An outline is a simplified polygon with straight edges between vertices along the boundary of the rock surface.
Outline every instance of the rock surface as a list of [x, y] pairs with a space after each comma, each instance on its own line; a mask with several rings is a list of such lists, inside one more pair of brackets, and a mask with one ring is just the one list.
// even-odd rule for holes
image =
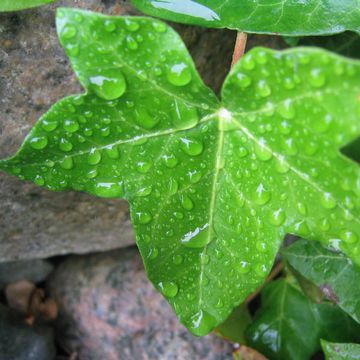
[[136, 249], [131, 248], [109, 253], [86, 256], [73, 256], [62, 263], [48, 282], [51, 297], [59, 304], [59, 315], [56, 323], [57, 339], [65, 350], [70, 353], [77, 352], [80, 360], [176, 360], [220, 360], [231, 359], [232, 345], [214, 335], [201, 338], [194, 337], [180, 324], [170, 306], [165, 300], [153, 287], [147, 278], [139, 255]]
[[[55, 9], [59, 6], [73, 6], [115, 15], [137, 13], [127, 0], [62, 0], [53, 4], [29, 10], [12, 13], [0, 14], [0, 158], [8, 156], [16, 151], [26, 135], [37, 120], [56, 101], [67, 95], [82, 92], [81, 88], [57, 39], [55, 25]], [[43, 258], [59, 254], [98, 251], [122, 247], [133, 243], [134, 239], [129, 220], [127, 203], [123, 201], [96, 199], [85, 194], [71, 192], [58, 194], [50, 192], [0, 173], [0, 262], [29, 258]], [[232, 31], [215, 29], [204, 29], [173, 24], [183, 37], [205, 82], [218, 93], [230, 65], [233, 46], [236, 34]], [[278, 48], [282, 44], [276, 37], [257, 36], [249, 38], [249, 48], [260, 44]]]
[[0, 356], [1, 360], [51, 360], [55, 358], [55, 347], [54, 343], [53, 332], [51, 328], [47, 326], [43, 326], [36, 324], [30, 326], [25, 323], [24, 319], [11, 310], [0, 304]]

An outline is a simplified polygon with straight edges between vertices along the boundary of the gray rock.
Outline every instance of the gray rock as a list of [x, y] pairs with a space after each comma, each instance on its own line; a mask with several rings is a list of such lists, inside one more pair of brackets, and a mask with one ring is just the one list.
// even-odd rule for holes
[[7, 284], [13, 283], [22, 280], [27, 280], [34, 283], [38, 283], [46, 279], [46, 278], [53, 269], [53, 265], [47, 261], [43, 260], [31, 260], [29, 261], [21, 261], [2, 263], [0, 265], [0, 289]]
[[[128, 1], [112, 0], [63, 0], [51, 5], [14, 13], [0, 14], [0, 158], [13, 154], [36, 121], [51, 105], [64, 96], [82, 91], [65, 55], [58, 42], [55, 27], [55, 9], [59, 6], [74, 6], [115, 15], [136, 13]], [[98, 199], [79, 193], [52, 193], [4, 174], [0, 174], [0, 261], [10, 261], [16, 259], [45, 258], [56, 254], [81, 253], [119, 248], [134, 243], [134, 237], [131, 229], [126, 202]], [[179, 31], [187, 45], [204, 80], [208, 85], [218, 92], [229, 69], [236, 32], [225, 30], [190, 27], [174, 24], [175, 28]], [[273, 37], [260, 36], [250, 38], [249, 47], [260, 44], [279, 47], [279, 41]]]
[[70, 353], [77, 352], [80, 360], [186, 360], [220, 360], [231, 359], [232, 345], [212, 334], [202, 338], [194, 337], [180, 324], [170, 306], [160, 294], [156, 291], [147, 278], [139, 255], [136, 249], [130, 248], [114, 252], [87, 256], [74, 256], [63, 262], [48, 281], [48, 285], [51, 296], [59, 305], [59, 316], [55, 323], [58, 343]]
[[27, 325], [22, 317], [21, 317], [15, 312], [0, 304], [0, 360], [51, 360], [55, 358], [55, 349], [53, 331], [50, 327], [36, 324], [32, 326]]

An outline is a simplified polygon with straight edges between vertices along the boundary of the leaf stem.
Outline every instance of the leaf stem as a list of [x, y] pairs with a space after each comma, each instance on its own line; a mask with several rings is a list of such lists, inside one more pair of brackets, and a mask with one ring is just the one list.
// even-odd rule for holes
[[247, 42], [247, 34], [243, 32], [238, 32], [237, 35], [234, 50], [232, 60], [231, 68], [233, 68], [235, 65], [240, 59], [244, 54]]

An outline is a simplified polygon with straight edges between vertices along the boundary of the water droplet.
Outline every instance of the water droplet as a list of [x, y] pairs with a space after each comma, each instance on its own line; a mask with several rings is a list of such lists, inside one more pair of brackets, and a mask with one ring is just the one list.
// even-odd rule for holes
[[217, 324], [216, 319], [204, 310], [201, 309], [191, 317], [190, 324], [187, 325], [189, 329], [194, 335], [199, 336], [203, 336], [209, 333], [216, 325]]
[[162, 22], [155, 22], [155, 20], [152, 24], [152, 25], [155, 30], [156, 31], [160, 33], [162, 33], [166, 32], [167, 28], [166, 24]]
[[283, 156], [279, 156], [277, 159], [275, 166], [275, 168], [279, 173], [284, 174], [288, 172], [290, 168], [290, 166], [286, 161], [285, 157]]
[[239, 273], [244, 275], [249, 273], [251, 269], [251, 264], [249, 262], [245, 261], [240, 261], [240, 262], [236, 267], [236, 269]]
[[150, 130], [152, 129], [159, 123], [160, 119], [157, 117], [152, 115], [144, 108], [139, 108], [135, 109], [136, 119], [139, 125], [146, 129]]
[[178, 189], [178, 182], [173, 178], [171, 178], [169, 182], [169, 195], [175, 195], [177, 193]]
[[326, 82], [326, 78], [325, 74], [323, 70], [319, 68], [316, 68], [311, 70], [309, 79], [310, 85], [316, 88], [320, 88], [324, 86]]
[[260, 205], [264, 205], [270, 201], [271, 197], [271, 193], [265, 189], [264, 185], [262, 184], [260, 184], [254, 193], [253, 200], [256, 204]]
[[178, 159], [173, 155], [165, 155], [162, 157], [165, 164], [168, 168], [174, 168], [178, 163]]
[[44, 149], [47, 145], [48, 144], [48, 140], [46, 137], [42, 136], [37, 136], [39, 137], [34, 137], [30, 139], [30, 145], [33, 149], [38, 150]]
[[186, 105], [187, 104], [180, 103], [175, 99], [171, 109], [172, 121], [175, 128], [179, 129], [183, 129], [183, 130], [192, 128], [198, 124], [199, 118], [197, 110], [195, 107]]
[[178, 287], [176, 283], [164, 281], [165, 282], [160, 282], [159, 281], [158, 286], [163, 295], [168, 298], [173, 298], [177, 295], [178, 291]]
[[202, 173], [199, 171], [193, 170], [195, 171], [192, 171], [188, 172], [189, 179], [192, 184], [194, 184], [198, 182], [199, 182], [202, 177]]
[[60, 165], [63, 169], [68, 170], [72, 169], [73, 167], [73, 158], [71, 157], [65, 157], [60, 163]]
[[133, 32], [137, 31], [140, 27], [139, 23], [136, 21], [131, 20], [127, 18], [125, 18], [125, 25], [127, 30]]
[[194, 204], [190, 197], [186, 195], [181, 195], [181, 204], [184, 209], [189, 211], [193, 209], [194, 205]]
[[138, 172], [143, 173], [143, 174], [148, 172], [150, 169], [152, 165], [152, 163], [148, 162], [139, 162], [136, 164], [136, 168]]
[[139, 223], [144, 225], [150, 223], [152, 219], [152, 217], [150, 213], [148, 212], [136, 212], [135, 217], [136, 215], [136, 218]]
[[127, 36], [126, 39], [126, 44], [128, 49], [133, 50], [137, 50], [139, 46], [138, 42], [131, 36]]
[[105, 151], [107, 156], [111, 159], [118, 159], [119, 157], [119, 151], [117, 146], [115, 145], [110, 145], [106, 147]]
[[157, 258], [159, 253], [159, 252], [158, 248], [154, 247], [150, 249], [148, 256], [149, 259], [153, 260]]
[[241, 147], [237, 150], [239, 151], [237, 152], [240, 158], [243, 158], [247, 156], [248, 155], [248, 151], [245, 147]]
[[297, 210], [298, 208], [299, 213], [305, 216], [307, 213], [307, 208], [305, 204], [303, 203], [298, 203], [297, 206]]
[[139, 197], [145, 197], [150, 195], [152, 191], [152, 186], [148, 186], [146, 187], [141, 188], [136, 192], [136, 196]]
[[41, 123], [42, 128], [46, 131], [48, 132], [52, 132], [53, 131], [57, 128], [58, 124], [59, 123], [55, 120], [51, 120], [43, 119]]
[[173, 262], [175, 265], [179, 265], [183, 263], [183, 256], [181, 255], [174, 255], [173, 258]]
[[178, 86], [184, 86], [190, 83], [192, 76], [191, 71], [189, 67], [186, 63], [182, 62], [179, 63], [174, 65], [173, 65], [167, 69], [167, 78], [169, 82], [173, 85]]
[[278, 106], [277, 110], [280, 115], [284, 118], [288, 120], [295, 118], [296, 114], [295, 108], [291, 99], [288, 99], [286, 100]]
[[110, 32], [114, 32], [116, 29], [116, 24], [111, 20], [107, 20], [109, 19], [105, 20], [104, 25], [105, 31]]
[[96, 184], [95, 185], [93, 191], [95, 195], [100, 197], [107, 198], [115, 198], [122, 197], [123, 195], [123, 191], [122, 182], [101, 182]]
[[252, 83], [252, 79], [247, 75], [242, 73], [238, 73], [236, 76], [238, 80], [237, 83], [240, 87], [240, 88], [245, 89], [249, 87]]
[[266, 147], [266, 143], [264, 138], [260, 138], [260, 141], [257, 143], [255, 143], [254, 150], [256, 155], [259, 160], [263, 161], [267, 161], [271, 159], [272, 157], [272, 152]]
[[100, 152], [94, 148], [92, 149], [91, 149], [88, 155], [87, 161], [89, 165], [96, 165], [100, 163], [102, 157]]
[[36, 175], [35, 180], [34, 178], [34, 183], [39, 186], [43, 186], [45, 183], [45, 182], [44, 178], [40, 175]]
[[124, 76], [120, 70], [108, 70], [106, 76], [100, 75], [91, 77], [89, 80], [90, 82], [90, 88], [100, 97], [106, 100], [112, 100], [116, 99], [120, 97], [125, 93], [127, 86], [126, 81]]
[[358, 237], [354, 232], [348, 231], [343, 231], [341, 235], [341, 239], [348, 244], [353, 244], [357, 242], [358, 241]]
[[335, 198], [331, 195], [332, 194], [327, 192], [323, 194], [321, 198], [321, 204], [322, 204], [324, 208], [328, 209], [332, 209], [336, 207], [336, 202]]
[[285, 212], [283, 209], [279, 209], [271, 213], [270, 219], [270, 223], [276, 226], [280, 226], [285, 222], [286, 216]]
[[77, 33], [76, 27], [73, 25], [69, 24], [64, 27], [61, 33], [61, 37], [65, 39], [70, 39], [74, 37]]
[[64, 129], [65, 130], [71, 133], [72, 133], [76, 132], [79, 128], [79, 123], [77, 121], [73, 120], [65, 120], [63, 125]]
[[187, 233], [182, 237], [181, 242], [184, 246], [191, 248], [202, 248], [206, 246], [211, 240], [210, 236], [209, 235], [209, 224], [206, 224], [201, 227], [198, 227], [194, 230]]
[[191, 156], [196, 156], [200, 155], [203, 151], [203, 142], [202, 144], [201, 140], [195, 140], [187, 138], [182, 138], [180, 139], [181, 143], [181, 147], [183, 151], [187, 154]]
[[271, 89], [265, 80], [260, 80], [257, 85], [257, 91], [261, 97], [265, 98], [271, 95]]

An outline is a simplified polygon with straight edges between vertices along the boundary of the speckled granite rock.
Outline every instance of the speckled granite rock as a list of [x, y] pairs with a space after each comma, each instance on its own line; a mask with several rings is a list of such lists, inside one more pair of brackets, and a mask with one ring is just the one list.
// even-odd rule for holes
[[[55, 9], [59, 6], [74, 6], [116, 15], [137, 13], [127, 1], [115, 0], [63, 0], [47, 6], [15, 13], [0, 14], [0, 158], [13, 154], [38, 118], [55, 102], [67, 95], [82, 91], [58, 42], [55, 27]], [[0, 261], [28, 258], [43, 258], [57, 254], [80, 253], [118, 248], [134, 242], [128, 215], [128, 208], [126, 202], [91, 198], [87, 194], [71, 193], [52, 193], [30, 184], [25, 183], [0, 173]], [[174, 24], [176, 28], [184, 38], [206, 83], [218, 92], [230, 65], [232, 50], [236, 33], [227, 30], [205, 29]], [[279, 46], [277, 38], [260, 36], [249, 40], [250, 47], [256, 44], [267, 44], [271, 46]]]
[[77, 352], [80, 360], [216, 360], [231, 360], [232, 345], [214, 335], [201, 338], [194, 337], [179, 323], [169, 305], [153, 287], [146, 276], [137, 249], [130, 248], [114, 252], [96, 255], [71, 257], [62, 264], [48, 281], [50, 293], [59, 306], [59, 315], [56, 324], [57, 340], [63, 348], [70, 352]]

